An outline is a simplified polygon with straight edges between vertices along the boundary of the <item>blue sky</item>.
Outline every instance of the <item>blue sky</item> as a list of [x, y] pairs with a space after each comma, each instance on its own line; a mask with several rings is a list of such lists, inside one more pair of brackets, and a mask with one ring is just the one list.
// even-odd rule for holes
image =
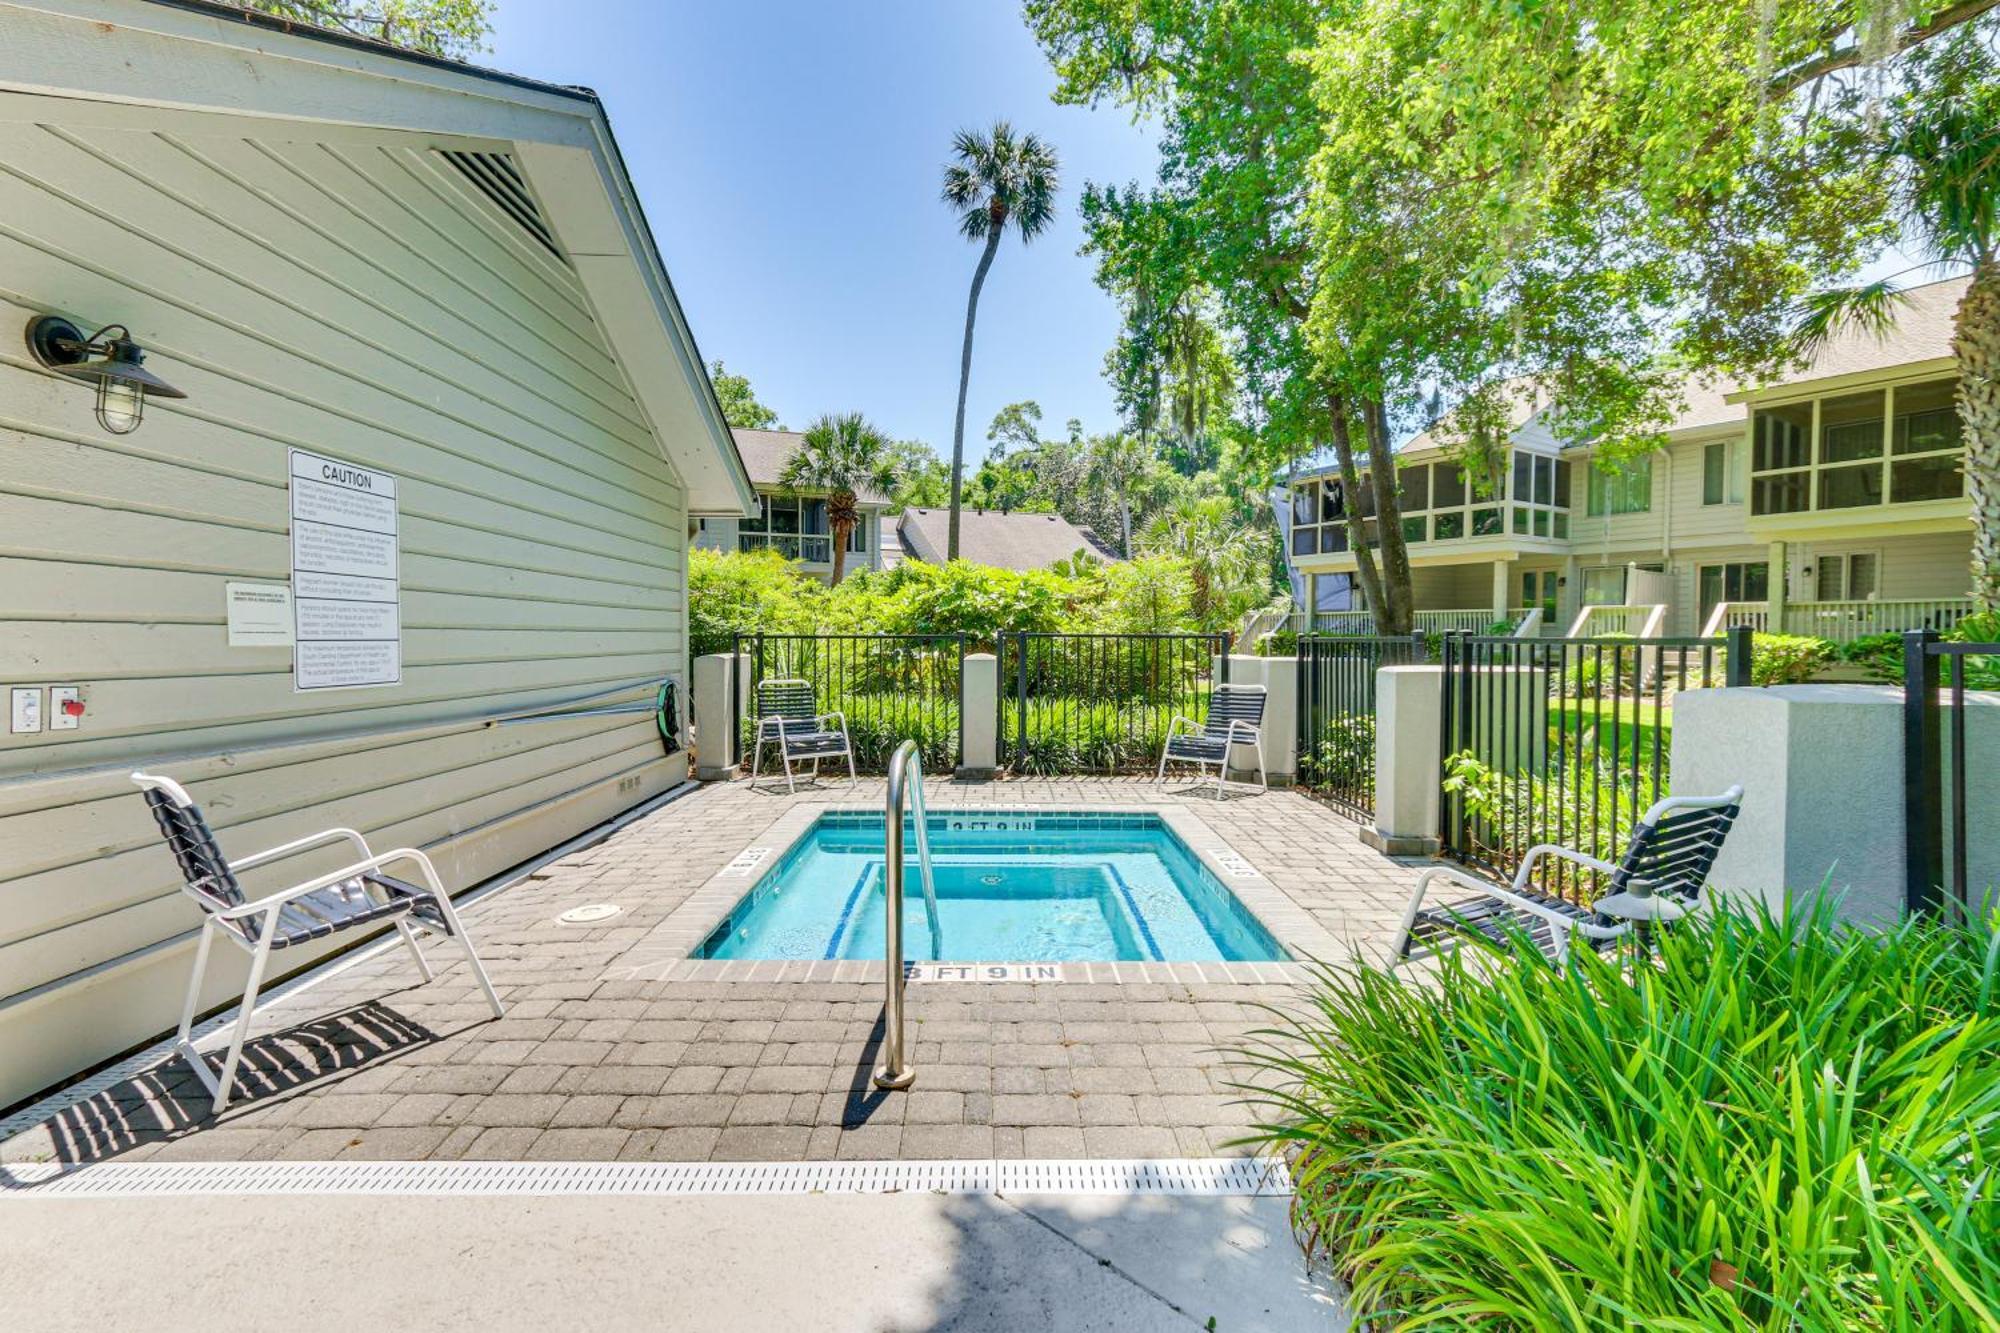
[[981, 298], [967, 418], [968, 457], [984, 452], [986, 424], [1004, 404], [1031, 397], [1043, 406], [1048, 434], [1076, 415], [1093, 431], [1113, 427], [1117, 414], [1100, 370], [1119, 323], [1113, 303], [1093, 285], [1076, 206], [1084, 182], [1151, 178], [1156, 157], [1147, 133], [1119, 109], [1060, 107], [1049, 101], [1054, 78], [1011, 2], [955, 0], [729, 4], [611, 0], [498, 0], [489, 64], [515, 73], [594, 87], [602, 98], [703, 355], [750, 377], [758, 394], [795, 430], [823, 411], [861, 410], [893, 436], [922, 438], [949, 455], [965, 300], [977, 254], [936, 196], [953, 131], [1002, 117], [1044, 134], [1061, 152], [1064, 179], [1059, 223], [1025, 249], [1011, 237], [999, 253]]

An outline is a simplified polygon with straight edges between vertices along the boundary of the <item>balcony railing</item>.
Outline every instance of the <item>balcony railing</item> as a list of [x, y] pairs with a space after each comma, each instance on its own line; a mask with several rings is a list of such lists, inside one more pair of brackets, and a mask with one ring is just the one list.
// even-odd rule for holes
[[775, 551], [785, 558], [810, 564], [830, 564], [832, 558], [831, 537], [821, 535], [738, 532], [739, 551], [753, 553], [767, 549]]
[[[1896, 634], [1919, 629], [1947, 630], [1975, 609], [1970, 598], [1936, 598], [1928, 599], [1861, 600], [1796, 602], [1785, 604], [1778, 632], [1824, 638], [1840, 644], [1878, 634]], [[1773, 630], [1768, 602], [1719, 603], [1708, 620], [1715, 633], [1734, 627], [1745, 626], [1762, 633]]]
[[[1291, 626], [1295, 631], [1327, 635], [1369, 637], [1377, 634], [1375, 615], [1370, 610], [1340, 612], [1294, 613]], [[1461, 631], [1483, 633], [1500, 619], [1490, 608], [1419, 610], [1413, 614], [1413, 626], [1418, 632], [1431, 633]]]

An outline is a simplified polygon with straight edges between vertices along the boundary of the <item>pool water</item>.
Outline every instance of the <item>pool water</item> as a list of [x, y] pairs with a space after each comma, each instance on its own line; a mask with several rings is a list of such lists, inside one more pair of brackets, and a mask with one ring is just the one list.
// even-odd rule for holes
[[[904, 950], [909, 961], [986, 962], [1131, 961], [1276, 961], [1289, 957], [1259, 922], [1156, 815], [934, 812], [927, 819], [942, 945], [934, 952], [918, 866], [913, 820], [905, 825]], [[884, 816], [846, 811], [825, 813], [733, 908], [694, 955], [719, 959], [880, 959], [885, 955]]]

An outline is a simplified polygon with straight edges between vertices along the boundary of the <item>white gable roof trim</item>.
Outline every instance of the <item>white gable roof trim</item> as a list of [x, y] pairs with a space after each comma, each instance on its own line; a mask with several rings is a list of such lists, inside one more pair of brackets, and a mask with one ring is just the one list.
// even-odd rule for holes
[[503, 74], [200, 0], [0, 0], [8, 40], [0, 43], [0, 90], [81, 105], [107, 121], [192, 133], [243, 133], [243, 119], [263, 121], [261, 134], [290, 123], [305, 137], [351, 140], [381, 135], [453, 136], [459, 149], [467, 138], [514, 157], [537, 206], [578, 278], [662, 455], [685, 487], [690, 511], [751, 513], [756, 498], [596, 94]]

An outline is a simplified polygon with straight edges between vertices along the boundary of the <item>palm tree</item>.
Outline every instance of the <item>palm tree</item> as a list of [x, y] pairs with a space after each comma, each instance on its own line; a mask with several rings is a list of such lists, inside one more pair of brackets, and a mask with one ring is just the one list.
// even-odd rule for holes
[[1228, 497], [1181, 498], [1154, 517], [1143, 542], [1148, 553], [1177, 556], [1187, 561], [1194, 589], [1190, 608], [1196, 620], [1207, 627], [1224, 622], [1269, 592], [1258, 584], [1268, 562], [1265, 547], [1270, 539], [1245, 522]]
[[837, 585], [843, 577], [848, 539], [857, 522], [857, 490], [867, 486], [886, 494], [896, 485], [896, 472], [888, 439], [859, 413], [820, 416], [806, 431], [800, 447], [786, 463], [780, 475], [781, 484], [798, 490], [826, 492], [832, 545], [832, 582]]
[[1089, 468], [1093, 480], [1111, 494], [1117, 505], [1120, 526], [1121, 552], [1128, 560], [1133, 556], [1132, 507], [1132, 490], [1150, 460], [1149, 453], [1137, 438], [1124, 434], [1102, 436], [1091, 446]]
[[[1946, 60], [1939, 82], [1905, 101], [1908, 112], [1887, 146], [1902, 175], [1905, 210], [1916, 234], [1942, 263], [1969, 268], [1971, 279], [1955, 313], [1952, 349], [1958, 366], [1957, 409], [1965, 446], [1963, 469], [1972, 522], [1971, 594], [1979, 611], [2000, 614], [2000, 82], [1969, 76], [1987, 67], [1976, 55], [1972, 69], [1954, 71]], [[1902, 295], [1893, 279], [1819, 293], [1808, 301], [1796, 337], [1801, 352], [1809, 353], [1845, 324], [1886, 332]]]
[[959, 212], [962, 235], [985, 243], [971, 285], [965, 324], [953, 444], [947, 559], [955, 559], [959, 551], [965, 416], [976, 313], [980, 291], [1003, 235], [1011, 225], [1027, 244], [1052, 223], [1060, 167], [1055, 151], [1033, 132], [1018, 136], [1006, 121], [996, 121], [990, 131], [961, 130], [953, 140], [953, 161], [945, 167], [942, 201]]

